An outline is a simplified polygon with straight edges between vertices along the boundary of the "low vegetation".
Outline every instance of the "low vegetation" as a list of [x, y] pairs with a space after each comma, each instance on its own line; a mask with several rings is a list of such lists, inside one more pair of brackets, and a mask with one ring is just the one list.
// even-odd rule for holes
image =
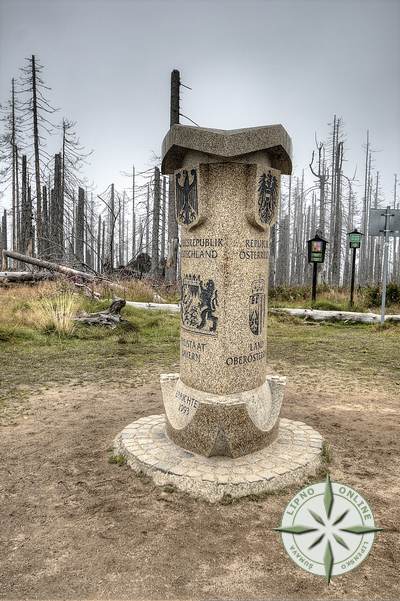
[[[376, 285], [359, 288], [355, 291], [354, 300], [354, 305], [350, 307], [349, 290], [346, 288], [331, 288], [326, 285], [319, 285], [317, 291], [317, 301], [312, 304], [311, 297], [311, 289], [309, 286], [277, 287], [269, 290], [269, 303], [271, 307], [276, 307], [311, 308], [324, 310], [367, 312], [379, 312], [381, 300], [381, 287]], [[394, 314], [400, 314], [400, 285], [390, 281], [387, 287], [387, 313]]]
[[[34, 287], [18, 286], [0, 290], [0, 351], [2, 358], [2, 385], [0, 389], [0, 403], [26, 398], [31, 391], [59, 383], [72, 382], [76, 385], [89, 383], [133, 381], [138, 373], [154, 373], [154, 377], [163, 370], [177, 371], [179, 359], [179, 316], [160, 311], [152, 312], [127, 306], [122, 311], [124, 321], [114, 329], [100, 326], [85, 326], [72, 320], [79, 311], [93, 312], [105, 309], [111, 304], [109, 300], [91, 300], [64, 283], [43, 283]], [[269, 317], [268, 354], [272, 369], [285, 373], [295, 370], [315, 371], [328, 369], [339, 370], [346, 376], [356, 373], [358, 379], [367, 382], [372, 379], [376, 385], [380, 382], [399, 390], [398, 360], [400, 327], [394, 324], [385, 326], [309, 323], [286, 315]], [[325, 293], [325, 302], [335, 302], [329, 291]], [[290, 302], [300, 303], [299, 299]]]
[[123, 309], [124, 321], [113, 329], [100, 326], [87, 326], [73, 321], [74, 316], [80, 312], [95, 312], [108, 308], [110, 300], [92, 300], [60, 284], [46, 283], [34, 287], [20, 286], [0, 290], [0, 352], [2, 359], [0, 397], [0, 405], [11, 398], [20, 399], [26, 397], [30, 390], [54, 383], [73, 382], [77, 384], [104, 381], [117, 382], [132, 376], [146, 364], [148, 371], [173, 362], [178, 357], [178, 345], [179, 322], [176, 316], [164, 312], [140, 310], [127, 306]]

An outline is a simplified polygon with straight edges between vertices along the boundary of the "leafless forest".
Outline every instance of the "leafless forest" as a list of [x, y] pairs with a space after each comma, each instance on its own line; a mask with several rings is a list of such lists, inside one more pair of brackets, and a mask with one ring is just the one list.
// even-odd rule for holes
[[[127, 156], [126, 187], [118, 190], [112, 181], [105, 191], [96, 193], [96, 182], [89, 182], [84, 172], [88, 162], [96, 160], [95, 154], [79, 141], [79, 124], [61, 115], [63, 111], [51, 105], [51, 83], [46, 80], [45, 69], [36, 56], [30, 56], [10, 83], [9, 97], [4, 99], [1, 108], [0, 168], [1, 172], [0, 205], [2, 214], [0, 248], [69, 266], [95, 274], [123, 277], [141, 277], [145, 274], [173, 285], [176, 279], [176, 269], [179, 258], [179, 235], [173, 205], [173, 179], [160, 175], [159, 158], [155, 155], [149, 160], [150, 168], [137, 168]], [[346, 139], [346, 124], [340, 115], [327, 116], [327, 130], [315, 135], [315, 146], [308, 165], [283, 181], [279, 219], [271, 231], [270, 254], [270, 286], [298, 286], [310, 283], [311, 270], [307, 260], [306, 242], [318, 230], [328, 241], [327, 259], [320, 273], [321, 281], [333, 287], [348, 286], [350, 277], [350, 253], [346, 234], [356, 227], [367, 235], [369, 209], [389, 205], [399, 208], [397, 173], [393, 179], [393, 198], [382, 200], [380, 173], [374, 167], [373, 132], [365, 131], [365, 141]], [[365, 235], [357, 260], [358, 285], [379, 283], [381, 279], [383, 240]], [[389, 257], [389, 279], [400, 283], [400, 239], [391, 238]], [[171, 124], [179, 122], [180, 114], [179, 100], [180, 78], [178, 71], [173, 71], [171, 78]], [[345, 158], [351, 144], [363, 144], [365, 155], [364, 166], [351, 165]], [[22, 264], [13, 256], [5, 258], [2, 270], [18, 270]], [[57, 149], [53, 155], [48, 148]]]

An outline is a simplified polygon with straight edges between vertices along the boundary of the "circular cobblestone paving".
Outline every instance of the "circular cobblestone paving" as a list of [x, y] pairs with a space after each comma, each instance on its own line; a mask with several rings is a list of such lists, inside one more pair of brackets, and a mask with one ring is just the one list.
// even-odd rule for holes
[[283, 488], [294, 483], [300, 483], [307, 477], [314, 474], [321, 463], [322, 438], [320, 434], [305, 423], [281, 418], [278, 438], [274, 443], [260, 451], [237, 458], [219, 457], [204, 457], [185, 450], [174, 444], [165, 434], [165, 415], [152, 415], [140, 419], [127, 426], [115, 439], [114, 448], [116, 453], [125, 457], [127, 462], [136, 473], [143, 473], [151, 477], [157, 485], [169, 484], [194, 496], [213, 502], [219, 501], [225, 497], [235, 498], [267, 492]]

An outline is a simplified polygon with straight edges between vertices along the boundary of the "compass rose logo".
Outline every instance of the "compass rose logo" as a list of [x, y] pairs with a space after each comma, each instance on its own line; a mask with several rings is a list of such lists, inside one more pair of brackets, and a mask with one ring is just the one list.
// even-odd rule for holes
[[274, 530], [281, 532], [285, 549], [294, 562], [305, 570], [314, 574], [324, 576], [329, 584], [332, 577], [340, 575], [352, 570], [365, 560], [371, 550], [376, 532], [383, 529], [376, 528], [370, 506], [360, 494], [349, 486], [331, 481], [328, 474], [326, 481], [305, 487], [288, 504], [282, 517], [282, 525]]

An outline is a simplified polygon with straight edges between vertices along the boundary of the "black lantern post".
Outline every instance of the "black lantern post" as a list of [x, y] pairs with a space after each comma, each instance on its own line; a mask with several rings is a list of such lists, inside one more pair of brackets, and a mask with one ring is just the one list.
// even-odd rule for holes
[[320, 236], [317, 230], [315, 237], [307, 241], [308, 249], [308, 262], [313, 264], [312, 292], [312, 302], [315, 302], [316, 297], [318, 266], [319, 263], [323, 263], [325, 259], [325, 253], [326, 249], [327, 241]]
[[353, 306], [354, 302], [354, 293], [355, 273], [356, 255], [356, 251], [361, 245], [361, 237], [364, 235], [355, 228], [353, 231], [348, 233], [349, 239], [349, 246], [352, 251], [352, 263], [351, 276], [350, 299], [350, 306]]

